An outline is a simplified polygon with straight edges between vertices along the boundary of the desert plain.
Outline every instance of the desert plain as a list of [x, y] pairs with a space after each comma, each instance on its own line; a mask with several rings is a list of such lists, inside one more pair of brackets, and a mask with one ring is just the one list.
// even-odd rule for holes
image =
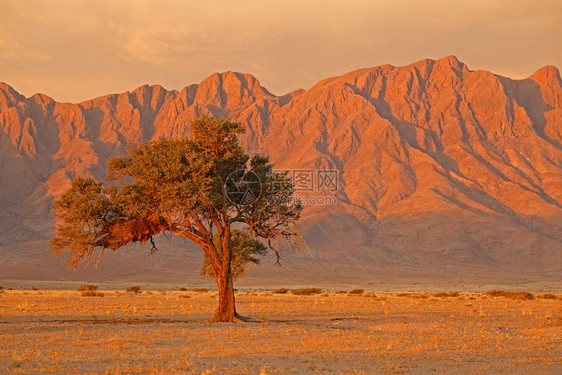
[[0, 374], [56, 373], [129, 374], [143, 373], [162, 374], [176, 373], [197, 374], [423, 374], [431, 373], [474, 374], [502, 373], [519, 374], [558, 374], [562, 372], [562, 295], [549, 293], [519, 293], [503, 295], [496, 293], [415, 292], [329, 291], [314, 291], [300, 295], [290, 291], [237, 291], [237, 311], [255, 321], [244, 323], [206, 323], [205, 319], [211, 317], [217, 305], [218, 293], [204, 289], [188, 290], [145, 290], [138, 293], [128, 293], [124, 290], [96, 290], [97, 296], [84, 296], [77, 290], [5, 290], [0, 293]]

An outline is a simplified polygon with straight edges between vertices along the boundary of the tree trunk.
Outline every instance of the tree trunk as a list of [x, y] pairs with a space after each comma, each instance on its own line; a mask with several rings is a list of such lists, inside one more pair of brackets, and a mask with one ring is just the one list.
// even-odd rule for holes
[[235, 302], [234, 295], [232, 278], [227, 276], [226, 278], [222, 275], [218, 275], [216, 280], [218, 288], [219, 296], [219, 305], [216, 313], [214, 317], [211, 321], [222, 322], [230, 322], [234, 321], [236, 313], [235, 308]]
[[219, 305], [215, 316], [208, 321], [212, 322], [236, 322], [245, 321], [247, 320], [236, 313], [232, 274], [231, 269], [232, 251], [230, 241], [230, 228], [226, 222], [225, 227], [223, 231], [221, 231], [221, 248], [219, 260], [214, 266], [219, 295]]
[[208, 321], [212, 322], [236, 322], [245, 321], [245, 319], [236, 313], [234, 292], [233, 285], [233, 280], [231, 276], [230, 269], [226, 274], [218, 276], [216, 280], [217, 282], [219, 294], [219, 304], [215, 316]]

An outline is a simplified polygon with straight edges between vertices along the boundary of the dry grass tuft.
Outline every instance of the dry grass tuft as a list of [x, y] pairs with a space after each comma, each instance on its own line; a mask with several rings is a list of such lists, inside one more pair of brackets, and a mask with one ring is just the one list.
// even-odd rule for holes
[[350, 291], [349, 290], [348, 294], [355, 295], [363, 294], [364, 293], [364, 289], [354, 289]]
[[557, 298], [558, 297], [554, 294], [550, 293], [545, 293], [547, 294], [542, 294], [538, 296], [538, 298], [543, 299], [547, 299], [556, 300]]
[[322, 293], [322, 289], [318, 288], [299, 288], [301, 289], [292, 290], [291, 293], [295, 295], [309, 295], [318, 294]]
[[409, 298], [424, 299], [428, 298], [429, 295], [425, 293], [415, 293], [409, 292], [411, 293], [402, 292], [400, 293], [399, 293], [394, 294], [398, 297]]
[[531, 293], [526, 291], [521, 291], [513, 292], [497, 290], [491, 290], [487, 292], [486, 291], [486, 295], [492, 297], [503, 297], [508, 298], [514, 300], [533, 300], [535, 296]]
[[209, 291], [208, 289], [202, 288], [197, 288], [192, 290], [193, 292], [202, 293], [208, 293]]
[[76, 290], [81, 291], [93, 291], [97, 290], [97, 286], [89, 284], [83, 284]]
[[81, 295], [84, 297], [104, 297], [104, 293], [96, 291], [97, 290], [82, 290]]
[[138, 294], [142, 292], [142, 288], [139, 286], [131, 286], [126, 289], [127, 294], [128, 293], [133, 294]]
[[460, 293], [458, 292], [438, 292], [431, 295], [434, 297], [442, 297], [440, 298], [449, 297], [459, 297], [460, 295]]

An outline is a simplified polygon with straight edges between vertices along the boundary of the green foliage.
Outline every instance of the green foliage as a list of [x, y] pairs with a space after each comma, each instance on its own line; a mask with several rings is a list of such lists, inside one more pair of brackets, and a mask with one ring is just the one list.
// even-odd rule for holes
[[[260, 260], [257, 256], [265, 256], [267, 252], [267, 248], [260, 242], [243, 233], [237, 229], [231, 229], [231, 236], [230, 245], [232, 253], [231, 266], [231, 274], [233, 279], [237, 279], [243, 277], [244, 273], [250, 264], [259, 264]], [[209, 258], [206, 253], [204, 254], [201, 274], [212, 279], [216, 279], [216, 274]], [[213, 243], [219, 256], [222, 256], [221, 243], [221, 237], [216, 233], [213, 237]]]
[[102, 184], [91, 178], [76, 177], [72, 182], [71, 187], [60, 199], [55, 202], [55, 215], [58, 221], [57, 235], [51, 242], [51, 248], [58, 253], [65, 249], [71, 248], [70, 260], [73, 264], [85, 256], [90, 257], [95, 246], [101, 242], [99, 231], [115, 214], [115, 208], [104, 194]]
[[127, 294], [128, 293], [133, 294], [140, 294], [142, 292], [142, 288], [139, 286], [131, 286], [126, 289]]
[[[184, 237], [200, 246], [206, 255], [212, 271], [206, 273], [216, 275], [221, 307], [217, 310], [216, 321], [233, 321], [239, 318], [234, 309], [233, 275], [240, 276], [248, 263], [257, 262], [255, 256], [264, 250], [253, 243], [256, 252], [233, 258], [232, 244], [238, 243], [231, 240], [231, 227], [237, 224], [247, 229], [248, 238], [243, 239], [247, 244], [251, 236], [264, 239], [277, 256], [278, 262], [281, 239], [294, 246], [305, 246], [296, 225], [302, 210], [300, 203], [292, 198], [294, 188], [285, 174], [275, 172], [267, 157], [260, 155], [248, 156], [238, 142], [238, 136], [246, 130], [244, 125], [224, 119], [205, 117], [190, 123], [191, 138], [179, 139], [160, 139], [139, 144], [131, 148], [127, 156], [111, 159], [108, 164], [108, 179], [113, 185], [106, 188], [96, 179], [77, 177], [67, 192], [55, 202], [56, 232], [51, 244], [51, 250], [56, 253], [68, 252], [70, 265], [74, 267], [81, 261], [90, 262], [97, 250], [98, 259], [106, 249], [115, 250], [130, 243], [151, 241], [151, 253], [157, 249], [152, 237], [163, 232], [170, 232]], [[233, 199], [240, 195], [253, 199]]]
[[[268, 158], [262, 155], [247, 156], [236, 138], [245, 131], [245, 125], [227, 120], [204, 117], [191, 123], [192, 138], [188, 139], [160, 139], [139, 144], [131, 149], [126, 157], [114, 158], [109, 161], [107, 179], [113, 182], [113, 186], [106, 187], [91, 177], [75, 177], [70, 188], [54, 205], [57, 222], [56, 234], [51, 243], [51, 250], [57, 253], [68, 252], [70, 264], [75, 267], [80, 260], [89, 262], [97, 249], [99, 258], [105, 249], [115, 250], [132, 242], [151, 242], [155, 251], [153, 237], [165, 230], [185, 237], [201, 246], [213, 264], [213, 268], [220, 269], [225, 262], [214, 249], [213, 233], [219, 235], [223, 246], [227, 246], [230, 226], [235, 223], [245, 224], [255, 236], [267, 239], [269, 247], [276, 252], [282, 238], [295, 245], [303, 245], [296, 224], [302, 209], [299, 203], [291, 200], [293, 188], [282, 173], [274, 173]], [[238, 184], [254, 190], [258, 199], [242, 207], [225, 198], [226, 180], [235, 171], [239, 171], [243, 177]], [[254, 186], [245, 179], [250, 175], [259, 177], [260, 186]]]

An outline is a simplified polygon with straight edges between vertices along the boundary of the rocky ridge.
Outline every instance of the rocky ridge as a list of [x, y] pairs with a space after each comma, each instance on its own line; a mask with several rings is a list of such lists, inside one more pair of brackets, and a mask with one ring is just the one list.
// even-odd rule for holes
[[231, 72], [215, 73], [200, 83], [177, 91], [169, 91], [160, 86], [142, 86], [130, 92], [103, 96], [81, 103], [59, 103], [40, 93], [27, 98], [6, 84], [0, 82], [0, 209], [2, 213], [0, 247], [48, 238], [53, 228], [52, 200], [63, 192], [74, 176], [88, 174], [102, 179], [108, 157], [123, 155], [131, 144], [160, 137], [180, 137], [188, 134], [188, 122], [202, 115], [227, 116], [249, 125], [242, 141], [249, 151], [267, 153], [279, 169], [338, 170], [337, 205], [308, 205], [303, 224], [314, 257], [351, 257], [398, 267], [464, 267], [467, 263], [490, 269], [560, 274], [562, 261], [562, 83], [558, 69], [547, 65], [524, 80], [514, 80], [485, 71], [473, 71], [452, 56], [437, 60], [424, 60], [402, 67], [386, 65], [354, 71], [341, 76], [326, 79], [307, 90], [298, 90], [283, 96], [273, 95], [251, 75]]

